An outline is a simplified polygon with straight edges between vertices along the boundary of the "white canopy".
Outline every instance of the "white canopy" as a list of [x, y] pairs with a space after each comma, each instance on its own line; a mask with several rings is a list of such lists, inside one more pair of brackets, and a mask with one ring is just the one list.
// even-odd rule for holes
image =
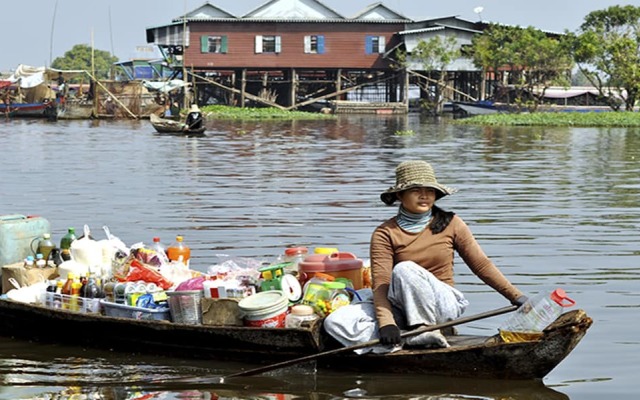
[[88, 73], [84, 70], [64, 70], [42, 67], [36, 67], [20, 64], [12, 75], [7, 79], [13, 83], [20, 82], [19, 84], [21, 88], [30, 88], [35, 87], [49, 81], [55, 80], [59, 76], [60, 72], [66, 80], [80, 74]]

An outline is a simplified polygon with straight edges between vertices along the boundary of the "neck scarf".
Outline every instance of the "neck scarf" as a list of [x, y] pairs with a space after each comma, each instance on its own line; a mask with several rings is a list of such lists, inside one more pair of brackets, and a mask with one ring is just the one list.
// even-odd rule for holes
[[398, 214], [396, 219], [399, 226], [403, 229], [407, 231], [412, 233], [416, 233], [420, 232], [424, 230], [431, 219], [432, 215], [432, 211], [430, 210], [427, 212], [418, 214], [412, 213], [406, 210], [400, 205]]

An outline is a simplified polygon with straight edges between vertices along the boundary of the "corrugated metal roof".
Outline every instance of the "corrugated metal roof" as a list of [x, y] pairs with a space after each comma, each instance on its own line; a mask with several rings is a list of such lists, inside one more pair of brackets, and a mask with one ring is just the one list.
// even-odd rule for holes
[[275, 18], [246, 18], [230, 19], [188, 19], [188, 22], [230, 22], [238, 24], [243, 23], [324, 23], [369, 24], [405, 24], [411, 22], [410, 20], [371, 20], [363, 19], [365, 20], [343, 19], [297, 19]]

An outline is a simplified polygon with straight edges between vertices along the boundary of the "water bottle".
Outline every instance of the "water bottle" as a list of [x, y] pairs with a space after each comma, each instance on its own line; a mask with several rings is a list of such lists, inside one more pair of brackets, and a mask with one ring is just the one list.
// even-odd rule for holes
[[514, 342], [531, 341], [539, 339], [543, 334], [543, 330], [563, 313], [563, 309], [575, 305], [575, 301], [569, 298], [563, 289], [559, 288], [551, 292], [543, 292], [531, 298], [523, 305], [508, 319], [500, 326], [499, 331], [500, 335], [505, 342]]
[[183, 236], [178, 235], [175, 242], [167, 248], [167, 255], [169, 260], [174, 261], [180, 261], [188, 266], [188, 260], [189, 262], [191, 252], [189, 247], [184, 242]]
[[77, 239], [75, 232], [75, 228], [69, 226], [67, 233], [61, 239], [60, 244], [61, 256], [64, 261], [67, 261], [71, 259], [70, 247], [72, 242]]

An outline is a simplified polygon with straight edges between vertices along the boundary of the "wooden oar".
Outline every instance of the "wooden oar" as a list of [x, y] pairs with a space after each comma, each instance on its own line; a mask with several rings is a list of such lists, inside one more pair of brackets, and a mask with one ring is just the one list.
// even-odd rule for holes
[[[294, 359], [277, 363], [262, 367], [247, 370], [227, 375], [220, 378], [220, 383], [224, 383], [225, 379], [234, 377], [249, 376], [258, 374], [313, 360], [330, 355], [356, 350], [380, 344], [379, 338], [355, 345], [335, 349]], [[515, 305], [505, 307], [466, 317], [461, 318], [430, 326], [424, 326], [414, 330], [405, 332], [401, 334], [402, 338], [413, 336], [426, 332], [437, 330], [457, 325], [491, 317], [514, 311], [519, 307]]]

